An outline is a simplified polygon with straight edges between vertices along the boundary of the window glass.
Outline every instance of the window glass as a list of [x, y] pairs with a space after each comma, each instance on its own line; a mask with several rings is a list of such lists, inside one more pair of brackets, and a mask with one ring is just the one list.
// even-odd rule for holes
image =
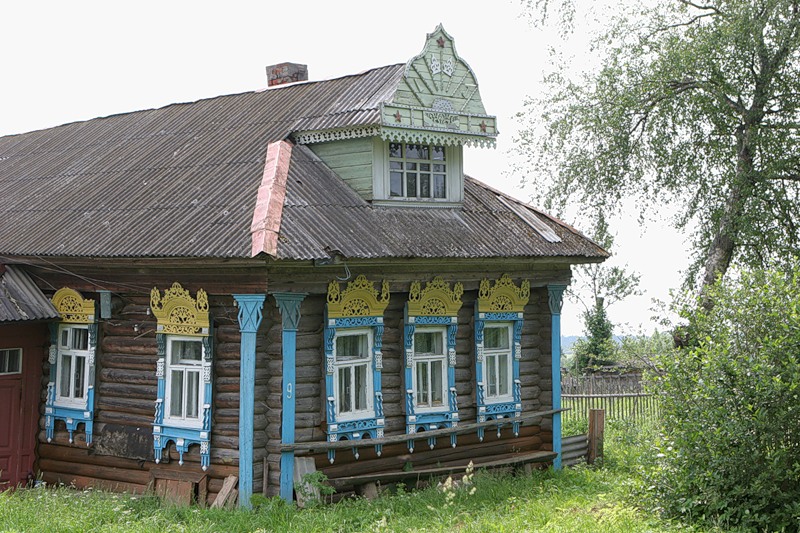
[[73, 389], [72, 398], [83, 398], [84, 384], [86, 357], [75, 356], [73, 362]]
[[498, 395], [498, 390], [497, 383], [498, 379], [497, 372], [497, 360], [496, 356], [490, 355], [485, 358], [486, 362], [487, 382], [487, 396], [493, 397]]
[[484, 346], [488, 349], [507, 349], [509, 346], [509, 332], [508, 327], [504, 326], [498, 327], [490, 327], [486, 326], [484, 334]]
[[433, 188], [434, 192], [434, 198], [446, 198], [445, 175], [443, 174], [434, 174], [434, 184]]
[[367, 374], [368, 368], [366, 364], [360, 365], [354, 367], [355, 379], [355, 408], [358, 412], [367, 409]]
[[336, 396], [336, 405], [338, 414], [352, 417], [359, 416], [371, 416], [368, 412], [371, 408], [371, 401], [373, 390], [372, 378], [371, 349], [371, 332], [338, 333], [335, 340], [335, 362], [336, 366], [334, 384]]
[[429, 392], [428, 387], [428, 369], [429, 365], [428, 361], [421, 361], [416, 363], [416, 374], [417, 392], [416, 401], [418, 405], [427, 405]]
[[179, 418], [183, 417], [183, 383], [184, 373], [182, 369], [171, 371], [170, 394], [170, 410], [167, 416]]
[[343, 361], [355, 359], [362, 359], [368, 357], [368, 339], [366, 334], [361, 334], [357, 335], [352, 335], [338, 336], [336, 340], [336, 360]]
[[0, 351], [0, 374], [13, 374], [21, 372], [21, 349], [4, 349]]
[[202, 348], [201, 341], [189, 340], [171, 340], [171, 360], [172, 364], [192, 364], [201, 361], [202, 357]]
[[421, 331], [415, 333], [414, 337], [415, 349], [415, 353], [420, 354], [434, 354], [439, 355], [443, 354], [443, 333], [440, 331]]
[[352, 386], [351, 383], [351, 367], [344, 367], [339, 369], [339, 386], [338, 390], [339, 410], [340, 413], [344, 413], [351, 412], [353, 409], [351, 399]]
[[186, 418], [192, 418], [197, 419], [199, 414], [199, 400], [200, 378], [200, 372], [196, 371], [187, 371], [186, 402]]
[[505, 396], [510, 393], [509, 358], [509, 354], [500, 354], [497, 356], [498, 376], [498, 394], [501, 396]]
[[70, 348], [76, 350], [88, 350], [88, 329], [78, 328], [71, 328], [70, 331], [72, 338], [71, 344]]
[[444, 341], [446, 333], [441, 329], [435, 330], [417, 330], [414, 335], [415, 371], [414, 375], [416, 395], [416, 405], [423, 408], [438, 407], [445, 405], [445, 394], [444, 389], [446, 376], [445, 371], [446, 366]]
[[389, 143], [389, 194], [393, 197], [422, 198], [429, 198], [446, 199], [446, 177], [445, 146], [397, 143]]
[[444, 405], [443, 392], [443, 361], [441, 360], [431, 362], [431, 406], [440, 406]]
[[202, 370], [203, 350], [202, 340], [194, 338], [168, 338], [168, 376], [166, 396], [168, 400], [166, 418], [191, 422], [197, 422], [200, 418], [203, 396]]
[[61, 376], [59, 387], [59, 395], [65, 397], [69, 397], [70, 389], [71, 366], [72, 356], [70, 355], [62, 355], [60, 363], [60, 368]]

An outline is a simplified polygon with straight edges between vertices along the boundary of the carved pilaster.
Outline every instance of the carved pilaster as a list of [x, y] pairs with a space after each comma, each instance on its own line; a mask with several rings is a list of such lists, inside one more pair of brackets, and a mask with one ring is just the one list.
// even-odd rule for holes
[[552, 315], [560, 315], [561, 313], [563, 302], [563, 293], [566, 288], [566, 285], [547, 285], [549, 299], [548, 300], [550, 311]]
[[285, 331], [290, 330], [297, 331], [301, 315], [300, 310], [302, 301], [307, 297], [307, 293], [288, 293], [282, 292], [273, 294], [281, 314], [282, 322], [282, 329]]

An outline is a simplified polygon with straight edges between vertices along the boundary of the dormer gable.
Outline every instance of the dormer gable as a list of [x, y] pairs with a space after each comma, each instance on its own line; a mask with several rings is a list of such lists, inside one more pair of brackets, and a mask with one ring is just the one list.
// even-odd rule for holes
[[463, 145], [494, 147], [497, 133], [496, 117], [487, 114], [481, 98], [476, 76], [470, 67], [457, 53], [453, 39], [440, 24], [426, 39], [422, 51], [402, 66], [393, 88], [373, 88], [386, 94], [385, 99], [379, 102], [367, 122], [324, 130], [293, 132], [295, 142], [306, 144], [335, 172], [366, 200], [385, 205], [456, 207], [463, 201]]

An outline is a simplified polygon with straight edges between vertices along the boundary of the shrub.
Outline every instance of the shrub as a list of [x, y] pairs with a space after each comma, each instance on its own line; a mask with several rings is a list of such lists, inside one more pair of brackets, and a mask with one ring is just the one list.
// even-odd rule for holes
[[800, 272], [789, 273], [757, 271], [742, 274], [738, 280], [717, 285], [710, 294], [716, 304], [711, 311], [695, 310], [685, 314], [692, 326], [694, 346], [660, 359], [664, 374], [655, 377], [656, 389], [663, 393], [662, 414], [665, 433], [648, 481], [659, 505], [669, 514], [710, 521], [754, 530], [797, 531], [800, 523]]

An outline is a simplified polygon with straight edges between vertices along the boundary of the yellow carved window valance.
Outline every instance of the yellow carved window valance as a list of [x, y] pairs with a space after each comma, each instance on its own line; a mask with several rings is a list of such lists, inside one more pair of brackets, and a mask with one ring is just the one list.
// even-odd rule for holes
[[462, 305], [461, 297], [464, 291], [462, 283], [456, 282], [452, 289], [442, 278], [437, 276], [422, 289], [419, 281], [412, 282], [409, 293], [408, 316], [456, 316]]
[[52, 302], [60, 316], [62, 322], [67, 323], [89, 324], [95, 322], [95, 301], [90, 299], [84, 299], [80, 293], [72, 289], [64, 287], [58, 290], [52, 297]]
[[388, 282], [383, 280], [380, 293], [374, 288], [374, 283], [369, 281], [364, 275], [358, 275], [354, 281], [349, 282], [346, 289], [341, 292], [338, 281], [331, 281], [328, 287], [327, 301], [329, 318], [366, 317], [382, 316], [389, 302], [390, 295]]
[[530, 282], [524, 279], [518, 288], [507, 274], [503, 274], [493, 285], [488, 279], [481, 280], [478, 297], [478, 312], [522, 312], [530, 297]]
[[166, 290], [162, 298], [159, 288], [153, 288], [151, 292], [151, 308], [158, 324], [157, 329], [158, 333], [171, 334], [205, 336], [209, 334], [209, 307], [207, 293], [202, 289], [198, 289], [196, 299], [191, 297], [189, 291], [184, 289], [179, 283], [175, 282], [170, 289]]

